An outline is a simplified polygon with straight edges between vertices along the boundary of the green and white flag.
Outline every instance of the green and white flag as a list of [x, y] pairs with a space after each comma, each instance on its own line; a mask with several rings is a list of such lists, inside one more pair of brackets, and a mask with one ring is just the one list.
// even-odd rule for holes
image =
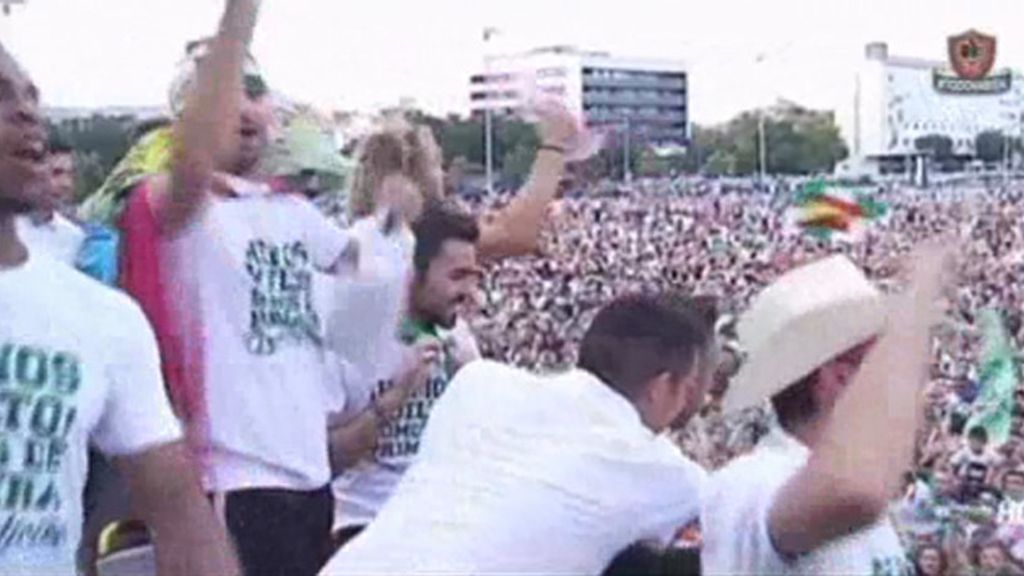
[[968, 422], [968, 429], [975, 426], [983, 426], [987, 431], [991, 442], [996, 445], [1002, 444], [1009, 438], [1014, 401], [1014, 394], [1018, 384], [1018, 378], [1013, 347], [1003, 324], [1002, 316], [994, 310], [983, 310], [979, 316], [982, 332], [982, 354], [980, 360], [980, 379], [981, 391], [972, 408], [973, 414]]

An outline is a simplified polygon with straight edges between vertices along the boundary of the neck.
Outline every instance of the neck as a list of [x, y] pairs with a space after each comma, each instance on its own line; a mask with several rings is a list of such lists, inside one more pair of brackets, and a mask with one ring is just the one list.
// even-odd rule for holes
[[22, 264], [28, 257], [28, 252], [17, 236], [15, 222], [13, 215], [0, 213], [0, 268], [10, 268]]
[[815, 417], [794, 426], [792, 430], [787, 430], [788, 433], [809, 448], [813, 450], [818, 445], [824, 428], [825, 418]]

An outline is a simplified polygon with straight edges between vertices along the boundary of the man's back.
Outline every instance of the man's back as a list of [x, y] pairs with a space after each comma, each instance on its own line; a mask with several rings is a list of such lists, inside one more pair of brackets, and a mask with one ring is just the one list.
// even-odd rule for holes
[[793, 438], [777, 428], [761, 441], [753, 453], [740, 458], [711, 476], [702, 506], [701, 520], [703, 535], [702, 570], [707, 574], [873, 574], [900, 576], [909, 569], [897, 536], [890, 522], [884, 519], [871, 527], [836, 541], [821, 549], [799, 558], [787, 559], [780, 556], [771, 540], [768, 523], [769, 513], [778, 492], [806, 463], [810, 453], [808, 449]]
[[618, 552], [639, 539], [666, 537], [695, 516], [704, 471], [684, 458], [672, 444], [644, 428], [634, 406], [588, 373], [576, 371], [549, 379], [490, 362], [476, 362], [459, 373], [434, 409], [420, 446], [419, 458], [369, 529], [340, 552], [324, 571], [329, 574], [404, 573], [554, 573], [599, 574]]

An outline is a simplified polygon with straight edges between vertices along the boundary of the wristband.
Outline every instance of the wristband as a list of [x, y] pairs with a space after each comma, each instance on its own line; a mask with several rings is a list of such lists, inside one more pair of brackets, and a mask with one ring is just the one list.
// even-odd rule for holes
[[544, 144], [538, 147], [538, 151], [549, 151], [564, 155], [566, 154], [566, 149], [563, 147], [555, 145]]

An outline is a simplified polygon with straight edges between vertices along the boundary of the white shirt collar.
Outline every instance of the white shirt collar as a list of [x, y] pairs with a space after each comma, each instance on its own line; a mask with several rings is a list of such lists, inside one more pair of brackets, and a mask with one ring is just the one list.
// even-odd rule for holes
[[221, 174], [220, 176], [225, 184], [229, 187], [236, 197], [242, 198], [262, 196], [270, 195], [273, 191], [269, 185], [263, 182], [253, 181], [230, 174]]
[[652, 437], [657, 435], [644, 424], [637, 409], [630, 401], [594, 375], [582, 369], [572, 369], [567, 372], [553, 377], [554, 382], [566, 385], [572, 389], [581, 404], [581, 408], [587, 411], [590, 416], [600, 422], [605, 422], [628, 427], [641, 428], [649, 433]]
[[786, 431], [780, 425], [775, 424], [771, 429], [767, 436], [759, 443], [759, 447], [767, 450], [771, 450], [783, 454], [789, 458], [805, 460], [810, 456], [811, 452], [808, 447]]

